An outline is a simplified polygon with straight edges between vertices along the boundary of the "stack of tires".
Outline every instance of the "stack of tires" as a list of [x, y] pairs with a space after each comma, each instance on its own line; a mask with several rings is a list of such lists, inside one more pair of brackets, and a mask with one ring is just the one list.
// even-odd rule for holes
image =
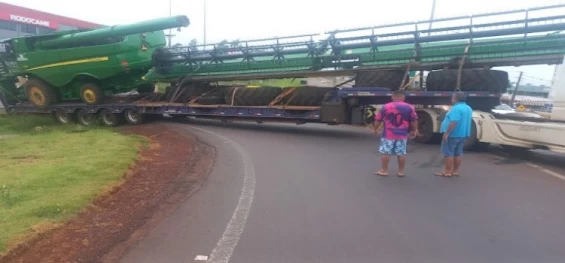
[[274, 100], [282, 93], [282, 89], [279, 87], [259, 87], [255, 88], [243, 87], [229, 87], [225, 93], [224, 98], [225, 104], [232, 105], [232, 101], [234, 106], [264, 106], [269, 105], [270, 102]]
[[[267, 106], [277, 98], [282, 93], [284, 89], [279, 87], [255, 87], [233, 86], [213, 86], [206, 83], [186, 83], [181, 86], [177, 85], [168, 87], [162, 97], [168, 102], [185, 103], [195, 100], [196, 103], [204, 105], [211, 105], [224, 104], [236, 106]], [[279, 101], [280, 104], [294, 106], [320, 106], [325, 97], [332, 89], [320, 87], [296, 87], [291, 94], [287, 95]]]
[[[231, 87], [225, 95], [226, 104], [231, 105], [233, 101], [233, 106], [264, 106], [268, 105], [278, 97], [283, 91], [283, 89], [278, 87], [263, 87], [257, 88], [235, 87]], [[292, 106], [320, 106], [326, 95], [330, 89], [321, 87], [297, 87], [290, 93], [280, 100], [280, 104]]]
[[[461, 73], [460, 91], [484, 91], [498, 93], [505, 93], [509, 85], [508, 73], [504, 71], [481, 69], [463, 69]], [[455, 91], [457, 84], [458, 69], [448, 69], [446, 70], [439, 70], [428, 73], [426, 81], [426, 89], [429, 91]]]
[[321, 87], [298, 87], [290, 94], [284, 98], [281, 102], [286, 105], [297, 106], [321, 106], [322, 103], [327, 93], [333, 89]]
[[[374, 70], [372, 71], [361, 71], [356, 74], [355, 81], [355, 87], [374, 87], [387, 88], [394, 91], [399, 89], [401, 85], [405, 75], [405, 70], [380, 70], [376, 71]], [[408, 83], [409, 80], [407, 76], [405, 83]]]
[[166, 101], [169, 102], [185, 103], [190, 101], [200, 96], [205, 93], [210, 91], [213, 88], [207, 83], [194, 82], [196, 83], [188, 83], [180, 85], [170, 86], [166, 89], [164, 96]]

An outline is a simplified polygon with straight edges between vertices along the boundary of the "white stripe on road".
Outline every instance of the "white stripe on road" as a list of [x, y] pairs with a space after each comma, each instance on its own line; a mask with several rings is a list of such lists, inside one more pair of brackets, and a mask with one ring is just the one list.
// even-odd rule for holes
[[222, 135], [203, 129], [191, 126], [190, 128], [205, 132], [217, 137], [230, 144], [234, 147], [243, 159], [244, 165], [244, 180], [243, 185], [237, 206], [221, 238], [212, 252], [207, 262], [222, 262], [227, 263], [236, 247], [245, 227], [246, 221], [250, 212], [254, 196], [256, 180], [254, 169], [252, 162], [245, 150], [237, 143]]
[[536, 168], [552, 176], [565, 181], [565, 176], [551, 170], [547, 169], [535, 164], [528, 162], [526, 164], [531, 167]]
[[208, 260], [208, 256], [202, 255], [198, 255], [195, 257], [195, 261], [204, 261]]

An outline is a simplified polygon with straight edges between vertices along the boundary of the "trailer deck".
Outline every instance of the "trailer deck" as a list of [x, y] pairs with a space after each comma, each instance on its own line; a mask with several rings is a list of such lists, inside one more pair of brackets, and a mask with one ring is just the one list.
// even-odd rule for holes
[[[68, 113], [75, 113], [79, 110], [83, 110], [94, 115], [103, 109], [118, 114], [127, 109], [133, 109], [142, 114], [156, 114], [183, 115], [197, 117], [222, 117], [272, 119], [288, 119], [312, 122], [321, 122], [321, 113], [327, 105], [315, 106], [296, 106], [284, 105], [262, 106], [233, 106], [226, 104], [210, 105], [156, 102], [147, 102], [140, 101], [136, 102], [89, 105], [82, 103], [63, 103], [55, 105], [43, 110], [37, 108], [26, 102], [8, 106], [6, 111], [10, 114], [27, 113], [51, 114], [56, 111], [62, 111]], [[362, 106], [383, 104], [390, 101], [392, 91], [379, 88], [359, 88], [339, 88], [328, 102], [334, 104], [352, 99], [357, 100], [357, 104]], [[411, 104], [426, 105], [449, 105], [453, 92], [415, 91], [406, 91], [406, 101]], [[499, 103], [500, 94], [485, 92], [466, 92], [470, 105], [476, 104]], [[355, 104], [347, 106], [355, 107]]]

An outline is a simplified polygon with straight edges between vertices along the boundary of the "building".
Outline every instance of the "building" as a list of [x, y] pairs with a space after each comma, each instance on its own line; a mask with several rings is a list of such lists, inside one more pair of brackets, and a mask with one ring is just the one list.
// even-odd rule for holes
[[103, 25], [57, 15], [36, 10], [8, 4], [0, 2], [0, 39], [4, 39], [29, 35], [44, 34], [56, 31], [78, 29], [87, 29], [99, 27]]
[[[551, 90], [551, 87], [543, 85], [537, 85], [526, 83], [524, 84], [520, 84], [520, 85], [516, 94], [519, 95], [529, 96], [543, 98], [548, 98]], [[507, 93], [510, 94], [514, 93], [515, 87], [515, 83], [511, 83], [512, 86], [507, 89]]]
[[[104, 26], [99, 24], [61, 16], [32, 9], [21, 7], [0, 2], [0, 40], [10, 38], [31, 35], [45, 34], [56, 31], [79, 29], [89, 29]], [[0, 115], [3, 111], [3, 106], [0, 101]]]

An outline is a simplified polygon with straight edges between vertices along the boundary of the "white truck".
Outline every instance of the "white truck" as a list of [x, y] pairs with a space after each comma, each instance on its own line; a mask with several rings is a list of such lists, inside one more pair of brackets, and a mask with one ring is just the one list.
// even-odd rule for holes
[[[513, 113], [499, 114], [494, 112], [474, 111], [473, 116], [472, 139], [467, 141], [466, 149], [481, 149], [491, 144], [496, 144], [511, 150], [545, 149], [557, 153], [565, 153], [565, 68], [564, 64], [558, 64], [556, 68], [551, 90], [550, 98], [553, 102], [553, 107], [551, 112], [547, 118], [529, 117], [528, 114]], [[429, 143], [439, 141], [441, 136], [439, 132], [441, 122], [450, 106], [444, 106], [427, 108], [423, 107], [417, 107], [417, 112], [420, 118], [420, 130], [422, 135], [415, 140], [424, 143]]]

